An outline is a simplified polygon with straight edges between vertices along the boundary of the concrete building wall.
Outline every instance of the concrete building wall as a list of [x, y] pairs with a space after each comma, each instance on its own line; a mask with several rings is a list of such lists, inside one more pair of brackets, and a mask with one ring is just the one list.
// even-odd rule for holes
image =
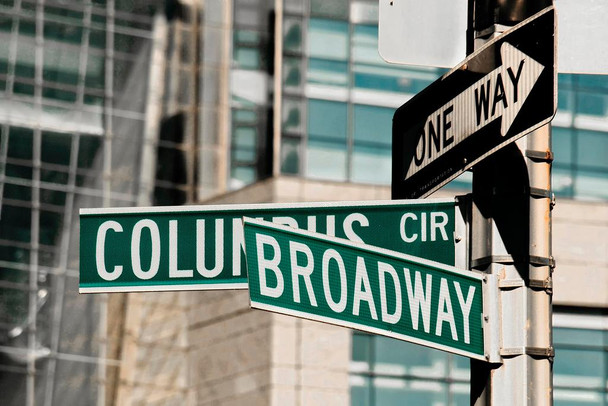
[[554, 303], [561, 305], [584, 306], [608, 308], [608, 206], [604, 203], [579, 202], [563, 199], [559, 199], [553, 213], [553, 254], [556, 260], [556, 268], [554, 274]]

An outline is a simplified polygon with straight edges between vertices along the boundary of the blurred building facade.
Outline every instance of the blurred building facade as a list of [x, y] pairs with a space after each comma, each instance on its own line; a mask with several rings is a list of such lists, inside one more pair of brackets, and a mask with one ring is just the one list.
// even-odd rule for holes
[[[99, 404], [333, 404], [378, 405], [401, 404], [468, 405], [469, 360], [382, 337], [249, 309], [247, 291], [93, 295], [78, 295], [78, 208], [90, 207], [381, 199], [390, 199], [392, 112], [444, 72], [434, 68], [400, 67], [383, 62], [377, 54], [378, 2], [369, 0], [84, 0], [76, 3], [57, 0], [0, 0], [0, 222], [0, 391], [3, 405]], [[553, 216], [554, 287], [555, 403], [565, 405], [608, 405], [608, 114], [608, 76], [559, 75], [559, 109], [553, 124], [553, 188], [558, 200]], [[471, 178], [468, 172], [437, 194], [445, 197], [469, 192]]]

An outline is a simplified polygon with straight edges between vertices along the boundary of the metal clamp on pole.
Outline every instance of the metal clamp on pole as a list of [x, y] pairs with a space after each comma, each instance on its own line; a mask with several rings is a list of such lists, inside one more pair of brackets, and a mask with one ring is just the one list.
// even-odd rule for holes
[[547, 257], [534, 256], [530, 255], [518, 261], [514, 259], [512, 255], [492, 255], [479, 258], [471, 260], [471, 268], [480, 268], [489, 265], [493, 263], [498, 263], [507, 265], [511, 265], [519, 262], [539, 266], [548, 266], [555, 269], [555, 260], [553, 256]]
[[500, 351], [500, 355], [505, 358], [518, 356], [523, 355], [528, 355], [539, 358], [544, 358], [553, 359], [555, 355], [555, 352], [553, 347], [542, 348], [538, 347], [518, 347], [514, 348], [502, 348]]
[[511, 280], [507, 279], [499, 280], [498, 287], [503, 290], [516, 288], [521, 287], [527, 287], [541, 290], [552, 291], [552, 281], [553, 280], [550, 278], [540, 280], [536, 279], [529, 279], [527, 282], [522, 279], [515, 279]]
[[529, 191], [530, 196], [540, 198], [545, 198], [552, 199], [552, 193], [550, 190], [539, 188], [531, 187], [530, 186]]
[[554, 155], [552, 151], [542, 151], [526, 150], [526, 154], [525, 152], [526, 157], [538, 162], [552, 162], [554, 159]]

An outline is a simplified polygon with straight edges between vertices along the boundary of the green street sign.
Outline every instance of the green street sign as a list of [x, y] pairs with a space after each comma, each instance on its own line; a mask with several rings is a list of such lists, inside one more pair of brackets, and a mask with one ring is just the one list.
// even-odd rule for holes
[[89, 209], [82, 209], [80, 213], [80, 293], [186, 290], [247, 289], [242, 216], [252, 217], [374, 245], [453, 265], [457, 257], [456, 252], [465, 252], [466, 237], [456, 244], [457, 236], [465, 237], [464, 225], [458, 204], [452, 199], [433, 200], [268, 204]]
[[482, 274], [474, 271], [465, 271], [435, 262], [364, 244], [296, 229], [258, 220], [245, 218], [244, 225], [251, 307], [357, 329], [419, 344], [486, 361], [484, 347], [483, 310], [484, 283]]

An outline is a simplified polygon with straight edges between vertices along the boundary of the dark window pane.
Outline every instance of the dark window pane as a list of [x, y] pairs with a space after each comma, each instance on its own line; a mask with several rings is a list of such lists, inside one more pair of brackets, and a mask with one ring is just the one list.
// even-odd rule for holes
[[4, 198], [18, 200], [26, 201], [30, 201], [32, 196], [31, 193], [31, 187], [27, 186], [17, 185], [9, 183], [4, 184]]
[[81, 136], [79, 141], [78, 162], [78, 168], [91, 168], [98, 153], [102, 152], [100, 148], [101, 144], [101, 137], [95, 136]]
[[2, 210], [2, 218], [0, 221], [0, 238], [6, 240], [10, 240], [24, 242], [30, 242], [31, 238], [31, 212], [29, 208], [13, 206], [11, 205], [3, 205]]
[[43, 162], [45, 162], [69, 166], [70, 160], [70, 155], [72, 139], [71, 135], [67, 134], [44, 132], [42, 135], [42, 143], [41, 158]]
[[33, 131], [30, 129], [15, 127], [11, 127], [9, 131], [8, 150], [8, 157], [23, 159], [32, 159], [33, 137]]

